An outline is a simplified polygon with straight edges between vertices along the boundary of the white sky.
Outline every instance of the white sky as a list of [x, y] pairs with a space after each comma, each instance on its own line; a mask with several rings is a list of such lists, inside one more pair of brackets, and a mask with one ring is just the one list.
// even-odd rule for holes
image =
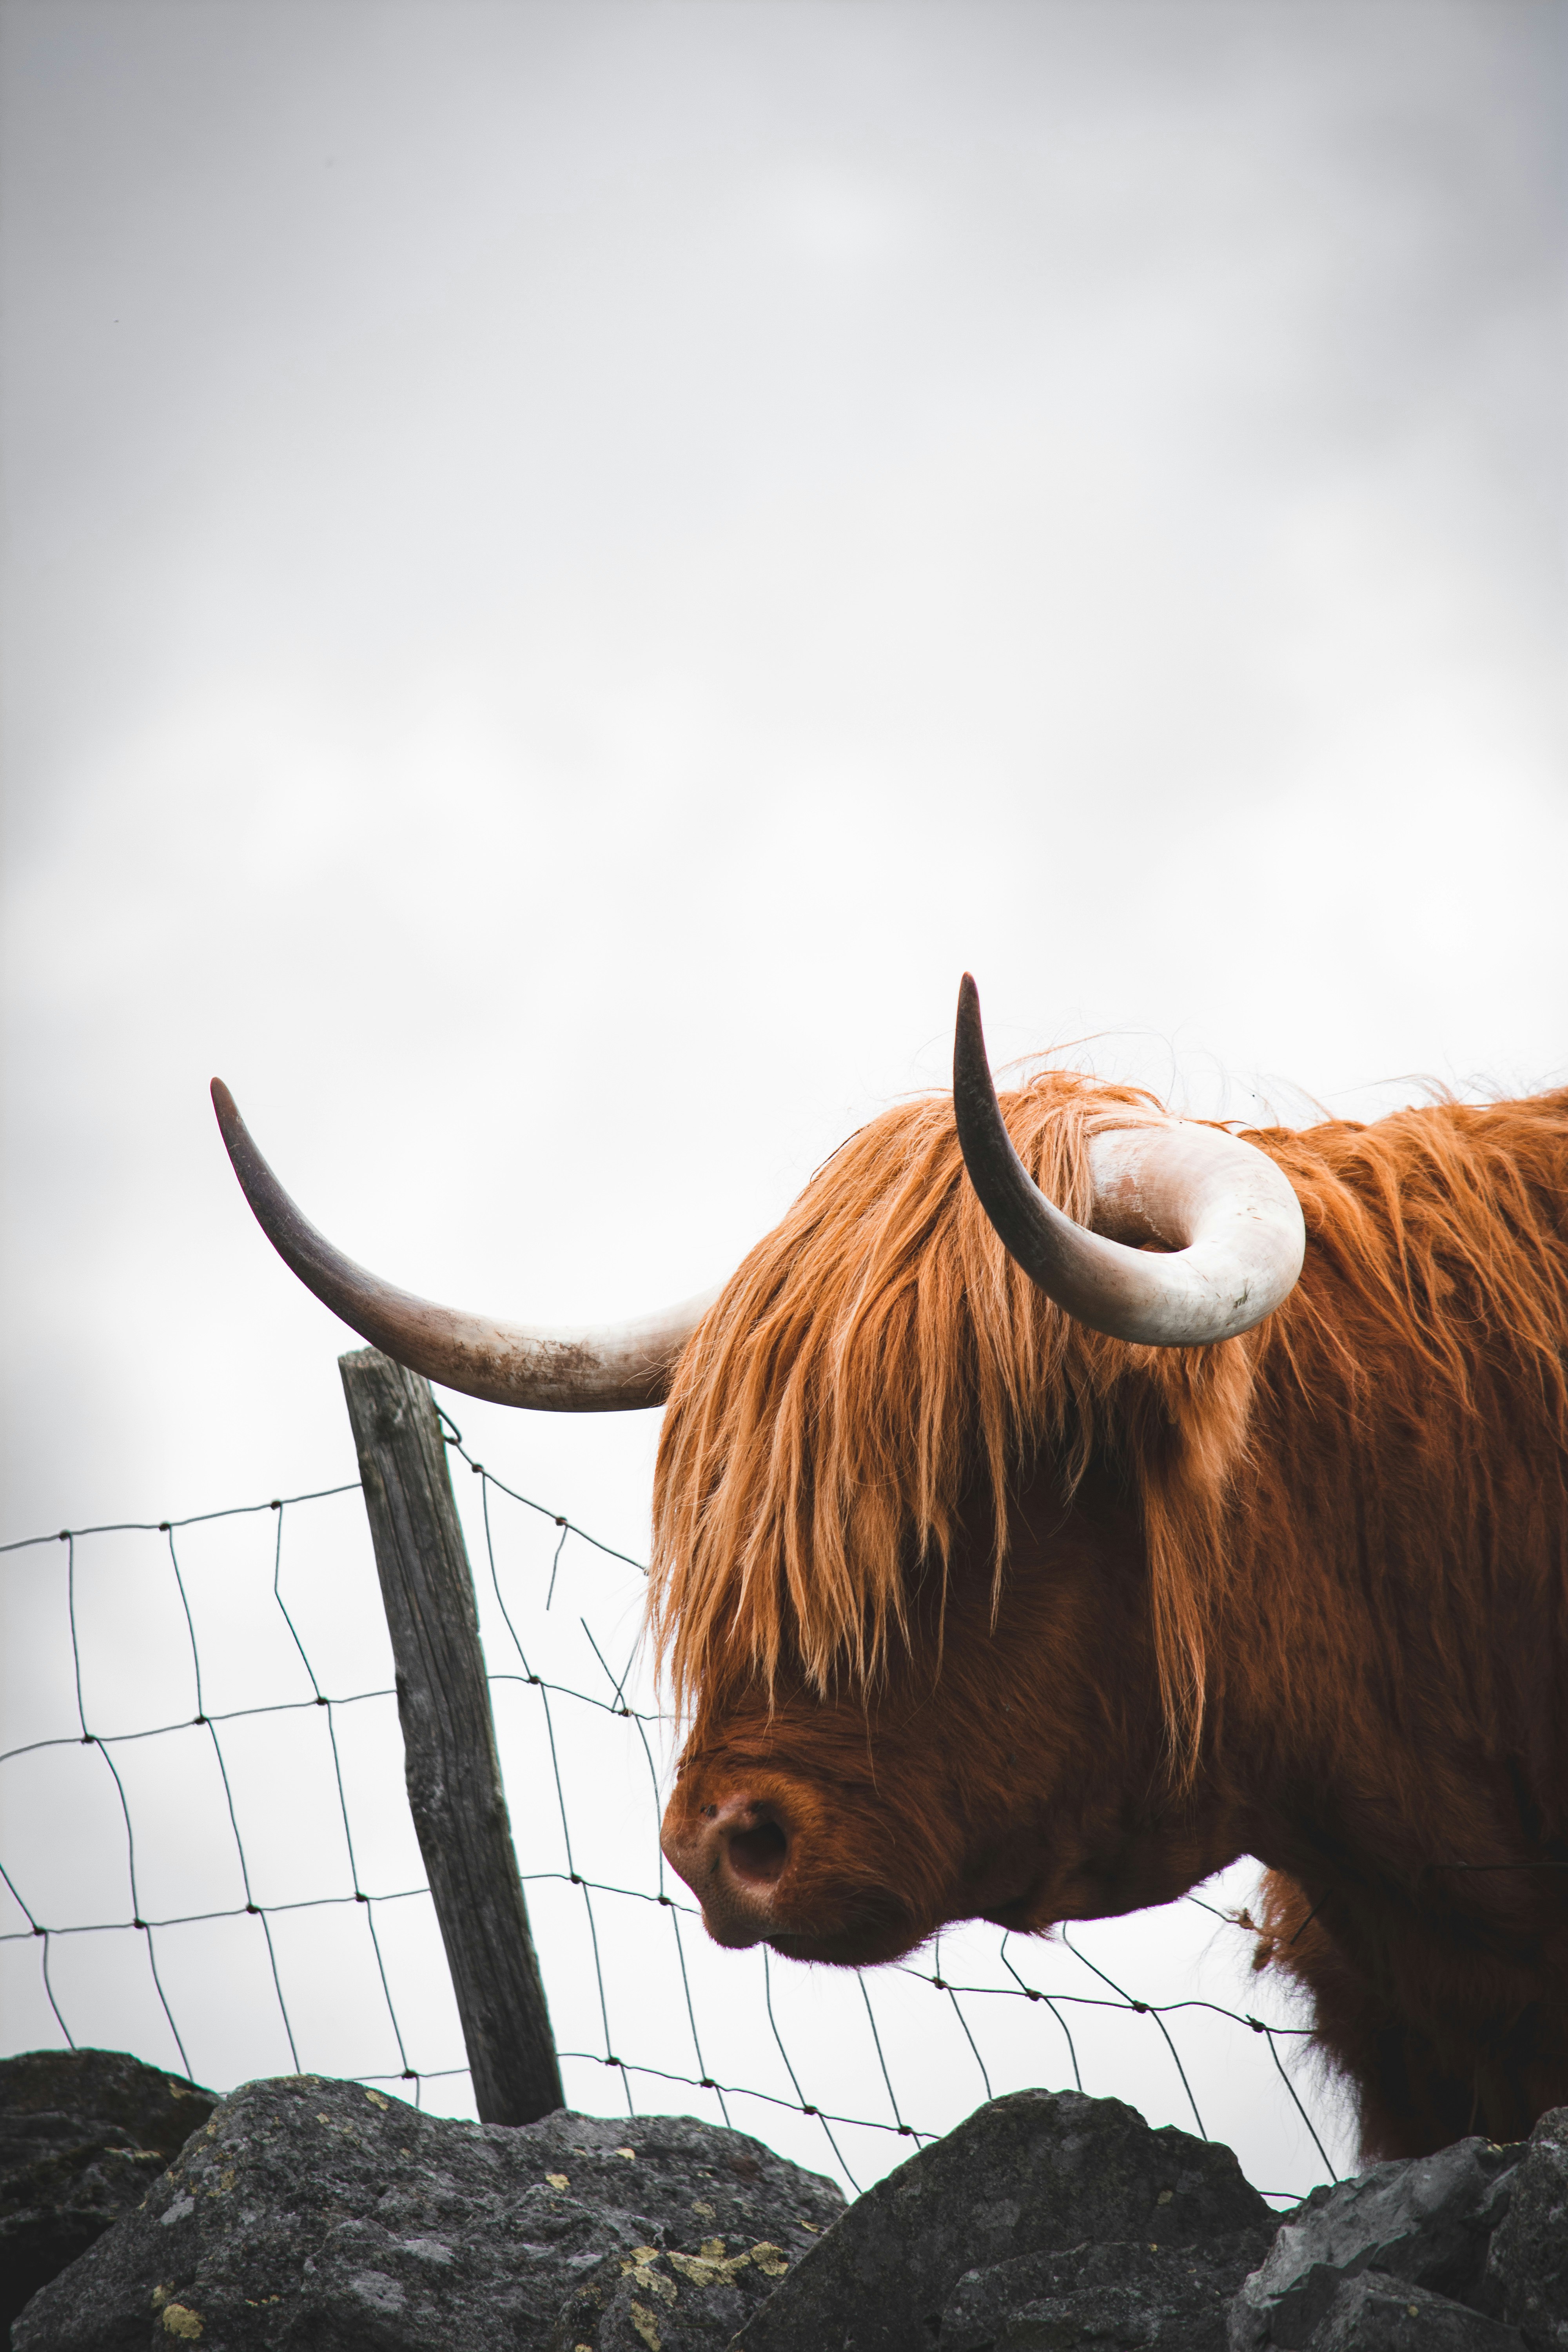
[[[975, 969], [997, 1058], [1091, 1034], [1093, 1059], [1200, 1108], [1367, 1111], [1411, 1092], [1410, 1072], [1521, 1090], [1563, 1079], [1563, 21], [1556, 0], [1093, 0], [437, 5], [11, 0], [5, 9], [6, 1532], [205, 1509], [353, 1475], [334, 1359], [346, 1336], [272, 1258], [238, 1200], [205, 1097], [218, 1070], [304, 1207], [353, 1255], [416, 1289], [544, 1322], [636, 1311], [721, 1276], [848, 1129], [909, 1087], [943, 1082], [958, 971]], [[654, 1417], [563, 1421], [460, 1410], [476, 1451], [611, 1542], [643, 1549]]]

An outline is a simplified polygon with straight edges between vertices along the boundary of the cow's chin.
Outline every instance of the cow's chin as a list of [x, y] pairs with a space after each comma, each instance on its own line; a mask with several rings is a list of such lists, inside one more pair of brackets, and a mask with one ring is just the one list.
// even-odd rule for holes
[[898, 1959], [924, 1940], [925, 1932], [896, 1898], [882, 1889], [847, 1890], [836, 1896], [816, 1894], [808, 1905], [791, 1903], [788, 1885], [755, 1891], [727, 1885], [708, 1889], [703, 1901], [703, 1921], [711, 1938], [725, 1948], [740, 1949], [762, 1944], [791, 1959], [844, 1967], [866, 1967]]
[[818, 1928], [810, 1933], [776, 1930], [765, 1938], [773, 1949], [792, 1959], [849, 1968], [859, 1968], [880, 1965], [901, 1958], [925, 1939], [923, 1932], [903, 1917], [881, 1919], [868, 1911], [837, 1929]]

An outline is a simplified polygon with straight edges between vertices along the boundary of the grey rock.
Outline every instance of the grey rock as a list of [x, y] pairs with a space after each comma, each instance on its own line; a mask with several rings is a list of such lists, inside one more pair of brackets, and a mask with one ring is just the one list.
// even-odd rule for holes
[[647, 2246], [606, 2259], [566, 2300], [548, 2341], [545, 2352], [722, 2352], [751, 2313], [771, 2294], [790, 2265], [784, 2248], [764, 2241], [749, 2247], [740, 2239], [715, 2236], [697, 2254]]
[[1266, 2256], [1274, 2231], [1265, 2223], [1191, 2246], [1176, 2247], [1156, 2242], [1087, 2244], [1064, 2252], [1026, 2255], [963, 2274], [947, 2301], [940, 2326], [939, 2352], [1022, 2352], [1036, 2346], [1160, 2346], [1163, 2352], [1225, 2352], [1227, 2306], [1241, 2281]]
[[1152, 2132], [1134, 2110], [1116, 2100], [1024, 2090], [984, 2105], [946, 2137], [923, 2148], [856, 2202], [831, 2233], [800, 2261], [738, 2334], [738, 2352], [904, 2352], [938, 2342], [944, 2307], [963, 2274], [1025, 2254], [1068, 2249], [1089, 2241], [1184, 2244], [1270, 2223], [1269, 2209], [1244, 2179], [1232, 2151], [1168, 2127]]
[[1568, 2345], [1568, 2108], [1557, 2108], [1542, 2117], [1534, 2129], [1514, 2179], [1511, 2204], [1493, 2240], [1488, 2271], [1490, 2305], [1520, 2329], [1531, 2352], [1558, 2352]]
[[216, 2095], [118, 2052], [79, 2050], [29, 2052], [0, 2061], [0, 2338], [34, 2293], [72, 2262], [137, 2203], [192, 2132], [206, 2123]]
[[1520, 2333], [1458, 2302], [1386, 2273], [1369, 2271], [1338, 2282], [1327, 2310], [1310, 2339], [1310, 2352], [1525, 2352]]
[[1513, 2180], [1524, 2150], [1472, 2137], [1423, 2158], [1385, 2161], [1346, 2183], [1319, 2189], [1280, 2228], [1266, 2262], [1242, 2284], [1229, 2321], [1231, 2352], [1258, 2352], [1265, 2345], [1301, 2352], [1332, 2302], [1342, 2281], [1373, 2270], [1462, 2303], [1485, 2301], [1489, 2233], [1507, 2212]]
[[16, 2352], [132, 2352], [195, 2341], [217, 2352], [532, 2352], [544, 2347], [572, 2292], [613, 2257], [647, 2267], [641, 2249], [700, 2255], [705, 2242], [776, 2245], [787, 2266], [844, 2210], [839, 2190], [742, 2136], [689, 2119], [660, 2116], [615, 2122], [563, 2111], [520, 2129], [436, 2119], [357, 2084], [292, 2076], [247, 2086], [224, 2101], [140, 2206], [32, 2300], [12, 2331]]

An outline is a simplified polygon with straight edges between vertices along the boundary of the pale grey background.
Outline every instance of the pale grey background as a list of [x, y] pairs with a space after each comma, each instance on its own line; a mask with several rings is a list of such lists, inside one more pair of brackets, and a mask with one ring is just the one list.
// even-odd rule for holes
[[[1553, 0], [1033, 0], [319, 5], [10, 0], [5, 11], [7, 1531], [200, 1509], [350, 1475], [334, 1358], [345, 1337], [259, 1242], [219, 1151], [204, 1089], [220, 1070], [301, 1202], [352, 1252], [417, 1289], [546, 1321], [635, 1311], [722, 1276], [847, 1129], [907, 1088], [943, 1082], [957, 972], [977, 971], [997, 1058], [1092, 1034], [1081, 1055], [1206, 1110], [1372, 1110], [1439, 1080], [1525, 1089], [1563, 1079], [1563, 9]], [[481, 1453], [610, 1541], [643, 1549], [655, 1419], [560, 1421], [461, 1412]], [[39, 1577], [16, 1566], [6, 1664], [22, 1714], [46, 1685]], [[1296, 2159], [1265, 2100], [1252, 2168]]]

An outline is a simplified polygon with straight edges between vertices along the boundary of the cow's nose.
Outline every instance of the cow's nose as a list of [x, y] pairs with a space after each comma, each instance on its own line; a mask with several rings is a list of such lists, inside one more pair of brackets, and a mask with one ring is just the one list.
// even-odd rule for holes
[[740, 1796], [704, 1810], [710, 1840], [718, 1843], [720, 1865], [744, 1889], [770, 1888], [780, 1878], [789, 1856], [789, 1834], [774, 1806]]
[[742, 1793], [706, 1806], [667, 1827], [663, 1843], [668, 1859], [701, 1901], [710, 1924], [724, 1941], [744, 1924], [758, 1933], [774, 1886], [788, 1862], [791, 1841], [789, 1826], [775, 1805]]

